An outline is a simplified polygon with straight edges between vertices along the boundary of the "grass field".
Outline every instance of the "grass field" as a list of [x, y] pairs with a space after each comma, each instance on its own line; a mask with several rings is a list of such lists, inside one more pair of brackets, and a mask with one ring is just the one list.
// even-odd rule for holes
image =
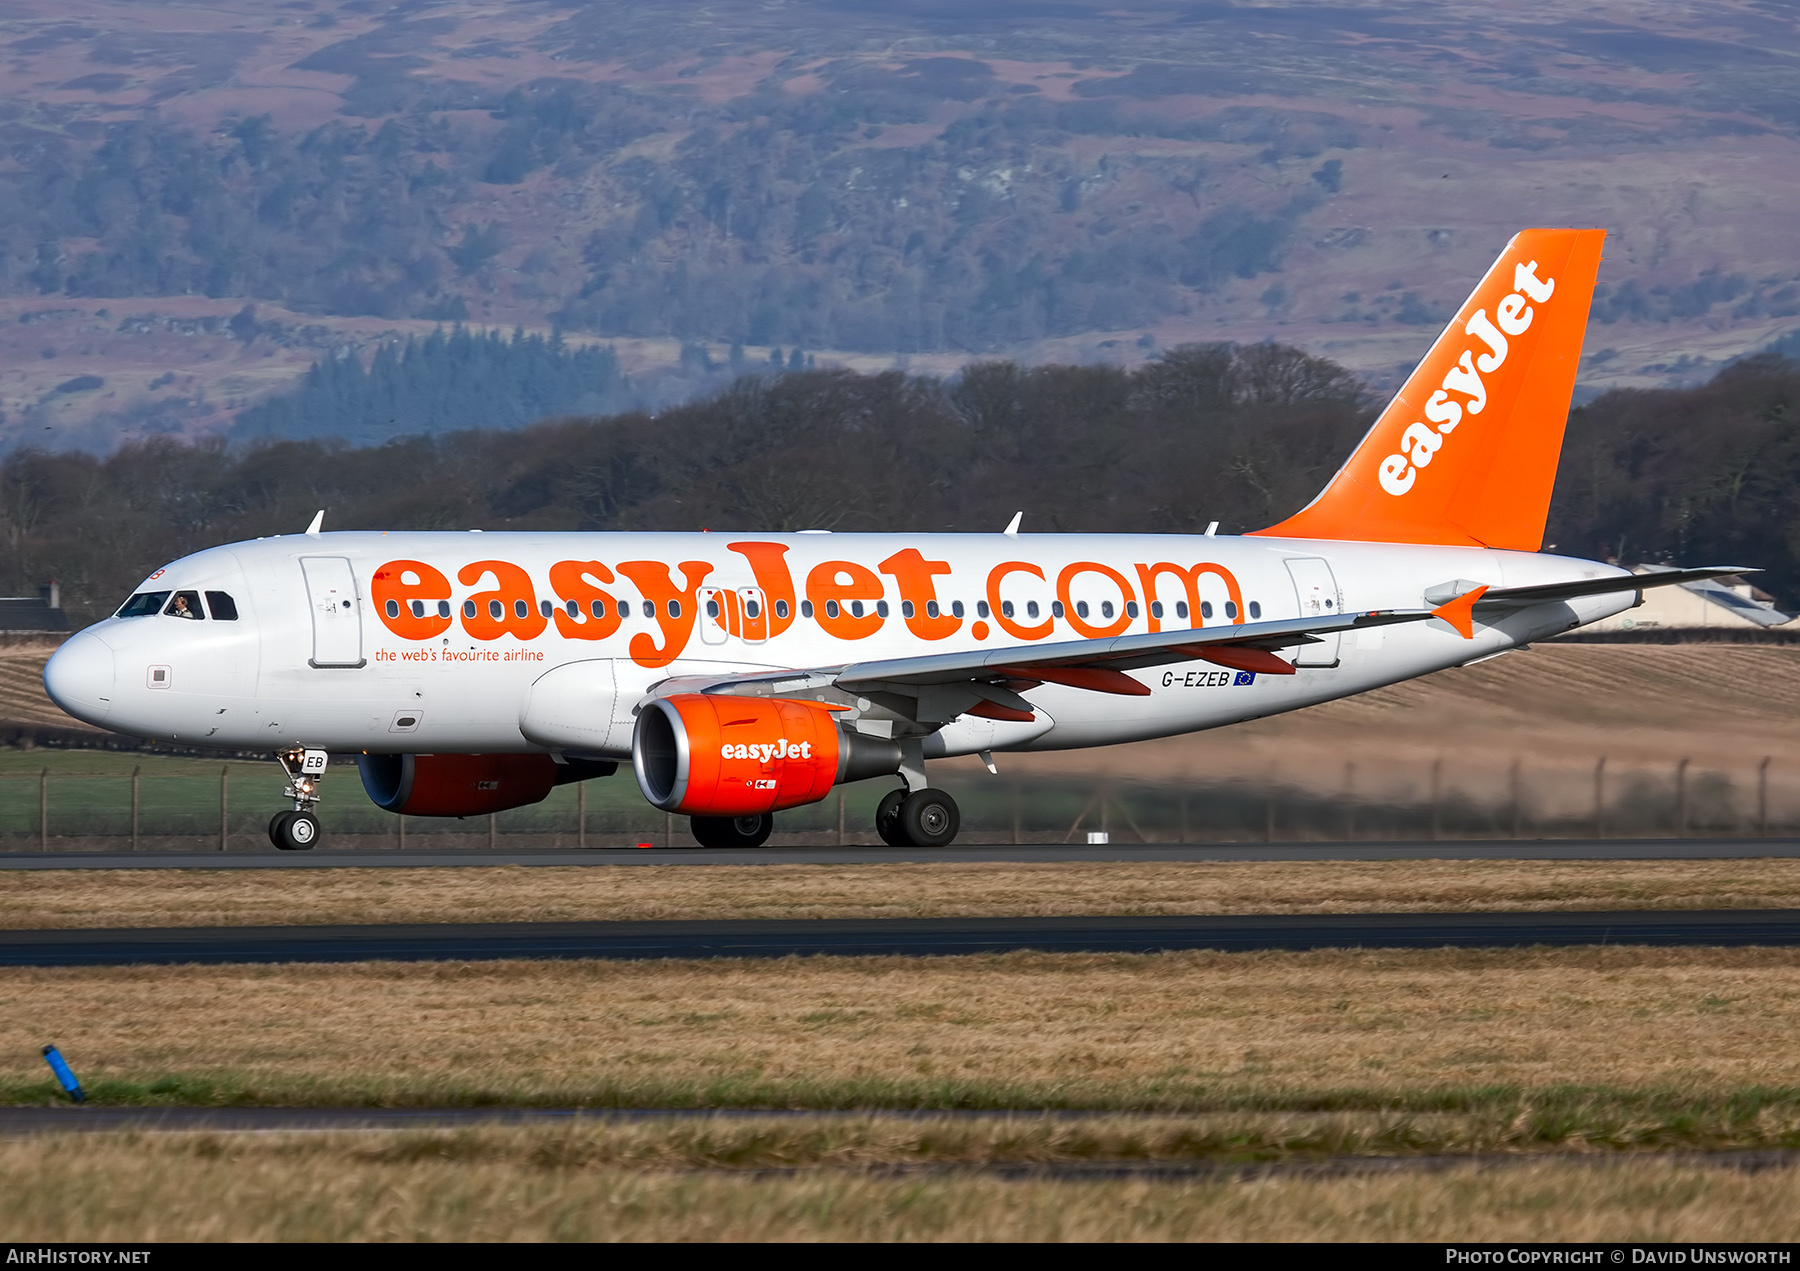
[[[991, 1108], [1073, 1107], [1124, 1110], [1520, 1110], [1524, 1101], [1576, 1101], [1565, 1136], [1641, 1116], [1674, 1124], [1732, 1121], [1731, 1134], [1701, 1133], [1704, 1143], [1786, 1141], [1800, 1119], [1800, 950], [1579, 950], [1117, 955], [1016, 955], [908, 960], [904, 958], [10, 969], [0, 975], [0, 1035], [16, 1040], [0, 1053], [0, 1100], [34, 1102], [53, 1094], [37, 1046], [57, 1042], [99, 1100], [119, 1102], [452, 1105], [491, 1103], [642, 1107]], [[1751, 1120], [1739, 1124], [1726, 1110], [1754, 1090]]]
[[8, 872], [0, 892], [0, 929], [418, 922], [572, 921], [609, 919], [816, 918], [1145, 914], [1744, 908], [1800, 908], [1800, 859], [1750, 859], [1718, 861], [1456, 861], [965, 864], [428, 868], [285, 870], [84, 870]]
[[[984, 1240], [1790, 1241], [1800, 1236], [1800, 1171], [1754, 1174], [1655, 1160], [1594, 1164], [1554, 1159], [1498, 1169], [1338, 1178], [1274, 1177], [1252, 1181], [1017, 1181], [953, 1172], [894, 1177], [857, 1169], [852, 1159], [784, 1174], [753, 1174], [734, 1162], [697, 1172], [660, 1166], [684, 1154], [654, 1151], [661, 1127], [407, 1134], [96, 1136], [38, 1139], [0, 1144], [0, 1220], [13, 1240], [61, 1241], [533, 1241]], [[751, 1130], [765, 1145], [780, 1142], [783, 1126]], [[777, 1155], [753, 1149], [744, 1163]]]
[[[979, 1239], [1787, 1240], [1800, 1229], [1800, 1174], [1790, 1168], [1750, 1175], [1667, 1154], [1800, 1146], [1800, 950], [1582, 949], [675, 961], [5, 969], [0, 986], [0, 1102], [39, 1104], [57, 1099], [37, 1047], [56, 1041], [97, 1104], [813, 1109], [821, 1115], [636, 1121], [409, 1132], [102, 1134], [0, 1140], [0, 1222], [14, 1239], [974, 1240]], [[1331, 1157], [1507, 1157], [1512, 1165], [1366, 1176], [1091, 1180], [996, 1176], [981, 1166], [1280, 1164], [1290, 1168]]]

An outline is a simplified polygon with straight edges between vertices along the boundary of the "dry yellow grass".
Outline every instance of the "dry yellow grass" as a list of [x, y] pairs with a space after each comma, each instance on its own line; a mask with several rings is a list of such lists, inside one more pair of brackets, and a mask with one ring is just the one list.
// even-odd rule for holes
[[0, 929], [408, 922], [566, 921], [607, 919], [806, 918], [1693, 908], [1783, 908], [1800, 906], [1800, 859], [1751, 859], [1718, 861], [1413, 861], [1273, 863], [890, 864], [858, 866], [672, 866], [430, 869], [21, 871], [8, 874], [0, 900]]
[[1554, 1160], [1502, 1169], [1342, 1178], [1275, 1177], [1249, 1182], [1024, 1182], [955, 1174], [890, 1179], [847, 1170], [807, 1171], [787, 1176], [633, 1171], [578, 1162], [527, 1135], [92, 1136], [16, 1141], [0, 1145], [0, 1224], [18, 1241], [521, 1241], [986, 1240], [1785, 1241], [1800, 1237], [1800, 1171], [1752, 1174], [1646, 1159], [1595, 1166]]
[[1345, 1090], [1406, 1097], [1445, 1088], [1578, 1086], [1705, 1092], [1800, 1086], [1800, 949], [1674, 950], [1581, 948], [1561, 950], [1122, 955], [1019, 955], [909, 960], [901, 958], [156, 968], [10, 969], [0, 972], [0, 1034], [17, 1042], [0, 1053], [0, 1094], [44, 1098], [50, 1088], [35, 1045], [53, 1040], [100, 1095], [143, 1098], [198, 1101], [437, 1103], [482, 1100], [641, 1106], [1056, 1106], [1181, 1109]]

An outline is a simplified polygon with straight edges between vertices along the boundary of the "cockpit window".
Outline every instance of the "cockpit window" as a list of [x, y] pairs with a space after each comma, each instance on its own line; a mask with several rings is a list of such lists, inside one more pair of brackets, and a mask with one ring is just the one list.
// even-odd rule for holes
[[204, 620], [204, 614], [201, 609], [199, 592], [195, 591], [177, 591], [164, 611], [165, 615], [194, 620]]
[[129, 598], [116, 614], [117, 617], [126, 618], [155, 615], [160, 612], [170, 593], [166, 591], [161, 592], [139, 593]]
[[207, 606], [212, 618], [219, 621], [236, 621], [239, 616], [233, 597], [223, 591], [206, 591]]

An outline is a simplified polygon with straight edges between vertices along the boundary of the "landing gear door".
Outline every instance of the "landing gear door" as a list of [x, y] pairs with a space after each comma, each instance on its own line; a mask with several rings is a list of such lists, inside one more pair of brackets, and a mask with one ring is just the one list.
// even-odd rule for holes
[[[1342, 600], [1328, 563], [1320, 558], [1293, 558], [1286, 562], [1299, 601], [1299, 616], [1304, 619], [1337, 617], [1341, 610]], [[1340, 633], [1315, 637], [1318, 642], [1300, 646], [1295, 650], [1294, 663], [1297, 667], [1335, 667], [1339, 663]]]
[[349, 559], [339, 557], [303, 557], [301, 561], [309, 599], [313, 632], [313, 652], [308, 664], [316, 668], [354, 668], [363, 666], [360, 600]]

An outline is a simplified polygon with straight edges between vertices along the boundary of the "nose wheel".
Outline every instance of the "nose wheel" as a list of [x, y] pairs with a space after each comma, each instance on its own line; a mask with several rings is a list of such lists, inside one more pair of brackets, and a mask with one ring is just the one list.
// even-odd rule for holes
[[316, 816], [310, 811], [287, 810], [277, 813], [272, 819], [269, 826], [269, 836], [274, 846], [281, 850], [310, 850], [319, 838], [320, 828]]
[[930, 787], [909, 793], [904, 787], [889, 792], [878, 805], [875, 821], [877, 833], [890, 846], [943, 847], [953, 842], [960, 828], [960, 811], [954, 799], [945, 791]]

